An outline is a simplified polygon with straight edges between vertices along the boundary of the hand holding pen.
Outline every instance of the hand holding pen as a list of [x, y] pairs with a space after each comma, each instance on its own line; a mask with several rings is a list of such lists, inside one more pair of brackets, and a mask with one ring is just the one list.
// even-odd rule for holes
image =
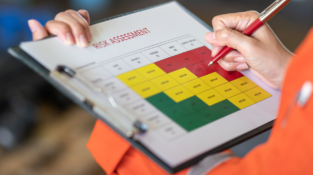
[[[213, 27], [215, 32], [211, 32], [206, 35], [206, 40], [213, 46], [212, 55], [216, 58], [213, 63], [219, 60], [219, 63], [225, 70], [232, 71], [236, 70], [241, 71], [249, 68], [252, 72], [270, 86], [274, 88], [280, 88], [286, 65], [292, 55], [281, 43], [268, 25], [262, 25], [267, 21], [275, 14], [287, 4], [290, 0], [277, 0], [272, 5], [259, 15], [259, 14], [253, 11], [241, 13], [229, 14], [218, 16], [213, 19]], [[250, 34], [254, 33], [252, 37], [247, 36], [246, 34]], [[222, 49], [222, 53], [218, 54]], [[255, 33], [252, 32], [258, 29]], [[242, 34], [245, 30], [245, 34]], [[224, 46], [228, 46], [225, 49]]]

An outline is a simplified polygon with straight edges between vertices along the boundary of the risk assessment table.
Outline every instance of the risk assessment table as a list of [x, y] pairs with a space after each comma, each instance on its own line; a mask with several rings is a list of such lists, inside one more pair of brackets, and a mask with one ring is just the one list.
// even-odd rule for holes
[[185, 35], [180, 37], [152, 46], [136, 51], [129, 55], [101, 63], [98, 66], [83, 72], [82, 75], [95, 84], [102, 87], [111, 93], [117, 102], [126, 108], [129, 112], [148, 125], [150, 129], [154, 130], [162, 136], [166, 141], [172, 141], [193, 131], [203, 126], [211, 123], [228, 115], [271, 97], [271, 95], [255, 83], [238, 71], [230, 72], [226, 71], [217, 64], [208, 67], [207, 65], [212, 59], [210, 50], [194, 37], [190, 35]]

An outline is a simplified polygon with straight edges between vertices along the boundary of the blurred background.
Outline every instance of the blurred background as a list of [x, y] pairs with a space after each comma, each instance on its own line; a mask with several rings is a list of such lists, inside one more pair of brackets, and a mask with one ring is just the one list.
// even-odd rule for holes
[[[88, 174], [101, 175], [105, 174], [93, 159], [85, 146], [96, 120], [61, 94], [32, 71], [7, 53], [8, 47], [19, 45], [21, 41], [31, 41], [31, 33], [27, 25], [29, 19], [37, 19], [44, 25], [48, 20], [52, 20], [57, 13], [69, 9], [77, 10], [82, 9], [88, 10], [93, 21], [169, 1], [165, 0], [39, 0], [0, 0], [0, 175], [84, 175]], [[294, 51], [301, 42], [313, 24], [313, 0], [293, 0], [290, 4], [268, 23], [288, 49]], [[251, 10], [261, 11], [275, 0], [177, 0], [184, 6], [210, 25], [213, 17], [220, 14]], [[231, 149], [239, 156], [243, 156], [256, 145], [267, 140], [270, 130]]]

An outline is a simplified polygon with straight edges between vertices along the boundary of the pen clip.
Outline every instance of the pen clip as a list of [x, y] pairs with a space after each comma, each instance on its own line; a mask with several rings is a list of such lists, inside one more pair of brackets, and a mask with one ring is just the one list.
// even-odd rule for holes
[[[131, 114], [124, 109], [124, 108], [117, 104], [114, 98], [109, 92], [102, 88], [98, 87], [96, 87], [79, 74], [77, 73], [72, 69], [66, 66], [60, 65], [61, 66], [57, 66], [56, 70], [55, 70], [57, 73], [64, 74], [71, 78], [74, 78], [86, 86], [94, 92], [103, 94], [108, 100], [112, 107], [114, 108], [124, 116], [131, 121], [132, 125], [131, 123], [133, 129], [132, 130], [128, 130], [126, 135], [129, 137], [132, 137], [137, 134], [142, 133], [140, 134], [147, 132], [148, 128], [147, 126]], [[95, 105], [95, 103], [90, 101], [88, 101], [91, 105]], [[125, 125], [124, 121], [121, 125]], [[119, 122], [116, 119], [115, 122]], [[124, 128], [128, 128], [130, 127], [126, 127]]]
[[287, 5], [290, 1], [291, 0], [277, 0], [274, 2], [262, 12], [261, 13], [259, 19], [264, 23], [266, 22], [282, 9], [283, 9], [283, 7]]
[[262, 11], [260, 15], [261, 15], [261, 16], [266, 14], [266, 12], [267, 14], [269, 10], [278, 4], [281, 0], [277, 0], [274, 2], [268, 7], [263, 11]]

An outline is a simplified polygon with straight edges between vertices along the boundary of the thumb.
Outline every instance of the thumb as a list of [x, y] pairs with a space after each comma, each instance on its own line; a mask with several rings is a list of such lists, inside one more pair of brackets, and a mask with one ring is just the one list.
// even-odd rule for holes
[[33, 41], [36, 41], [44, 38], [49, 36], [47, 32], [43, 26], [37, 21], [32, 19], [28, 21], [28, 24], [33, 36]]
[[252, 49], [252, 46], [256, 45], [257, 40], [251, 37], [245, 35], [235, 30], [233, 30], [229, 28], [223, 28], [223, 29], [212, 32], [207, 33], [205, 37], [207, 41], [215, 47], [214, 53], [216, 54], [225, 46], [227, 46], [233, 48], [237, 50], [242, 54], [244, 55], [244, 53], [250, 49]]

